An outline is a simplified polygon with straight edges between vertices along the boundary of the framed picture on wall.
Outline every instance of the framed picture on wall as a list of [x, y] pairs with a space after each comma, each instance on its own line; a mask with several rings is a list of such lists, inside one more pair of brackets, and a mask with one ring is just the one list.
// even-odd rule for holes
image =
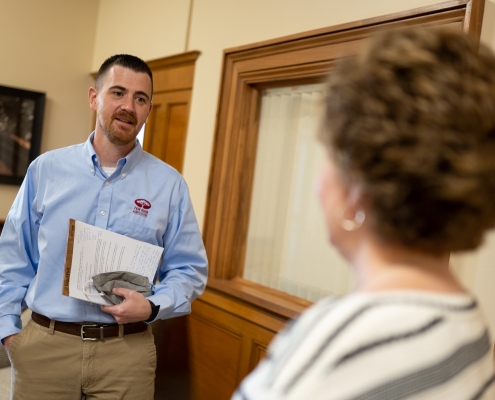
[[29, 164], [39, 155], [41, 142], [42, 129], [46, 95], [44, 93], [9, 87], [0, 86], [0, 183], [16, 185], [21, 185]]

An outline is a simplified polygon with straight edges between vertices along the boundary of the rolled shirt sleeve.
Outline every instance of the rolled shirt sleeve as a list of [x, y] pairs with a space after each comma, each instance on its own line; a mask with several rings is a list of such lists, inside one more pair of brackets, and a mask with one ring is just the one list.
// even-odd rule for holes
[[34, 175], [30, 167], [6, 220], [0, 239], [0, 338], [2, 339], [10, 335], [18, 333], [22, 329], [20, 317], [22, 309], [25, 305], [24, 300], [27, 290], [34, 277], [38, 265], [39, 255], [37, 238], [38, 216], [33, 207], [34, 202], [35, 184]]
[[157, 283], [154, 288], [154, 294], [148, 298], [155, 304], [161, 306], [156, 319], [163, 319], [175, 317], [191, 313], [191, 302], [197, 298], [204, 290], [206, 284], [208, 263], [205, 250], [186, 185], [182, 180], [178, 190], [180, 198], [175, 209], [171, 214], [163, 240], [164, 246], [164, 251], [161, 264], [157, 272]]

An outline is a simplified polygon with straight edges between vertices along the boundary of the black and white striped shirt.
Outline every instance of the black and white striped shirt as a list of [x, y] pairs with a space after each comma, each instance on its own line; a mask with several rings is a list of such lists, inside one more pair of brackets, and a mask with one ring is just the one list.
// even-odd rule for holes
[[443, 294], [409, 291], [402, 292], [356, 293], [339, 300], [325, 299], [311, 308], [276, 337], [270, 346], [268, 355], [251, 375], [247, 377], [233, 396], [233, 400], [301, 399], [305, 400], [338, 399], [382, 400], [393, 399], [495, 399], [495, 377], [492, 353], [492, 340], [476, 302], [471, 296], [462, 294]]

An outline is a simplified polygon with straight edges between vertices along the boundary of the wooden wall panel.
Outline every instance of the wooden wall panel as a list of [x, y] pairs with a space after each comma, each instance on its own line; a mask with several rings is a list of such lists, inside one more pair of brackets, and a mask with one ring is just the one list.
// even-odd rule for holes
[[259, 361], [265, 356], [268, 345], [275, 335], [285, 325], [281, 319], [267, 314], [262, 310], [234, 299], [230, 300], [220, 296], [209, 288], [204, 295], [193, 303], [193, 311], [191, 315], [172, 319], [156, 321], [152, 324], [158, 360], [156, 383], [155, 400], [228, 400], [244, 377], [255, 368]]
[[197, 400], [228, 400], [244, 377], [252, 370], [266, 353], [266, 349], [276, 332], [265, 328], [247, 319], [236, 315], [199, 299], [193, 305], [193, 312], [189, 319], [189, 356], [191, 361], [192, 399]]
[[199, 52], [193, 51], [186, 53], [147, 62], [153, 73], [154, 82], [153, 95], [153, 109], [146, 125], [143, 146], [144, 150], [150, 153], [182, 172], [185, 149], [190, 104], [194, 77], [195, 60], [199, 56]]
[[251, 352], [251, 356], [249, 364], [249, 372], [251, 372], [257, 365], [261, 360], [263, 358], [266, 356], [267, 348], [266, 344], [253, 340], [251, 348], [252, 348]]
[[194, 377], [193, 384], [193, 389], [194, 399], [200, 400], [219, 399], [229, 399], [237, 385], [237, 380], [239, 365], [239, 360], [242, 348], [242, 336], [230, 330], [231, 327], [223, 326], [203, 319], [195, 315], [189, 319], [189, 327], [194, 333], [190, 344], [191, 358], [191, 371]]
[[180, 90], [155, 94], [153, 100], [153, 109], [148, 121], [146, 128], [143, 149], [162, 160], [163, 160], [180, 172], [182, 171], [185, 149], [190, 103], [192, 90]]
[[183, 65], [171, 67], [153, 72], [154, 84], [154, 92], [171, 91], [187, 89], [192, 89], [194, 72], [194, 64], [190, 65]]

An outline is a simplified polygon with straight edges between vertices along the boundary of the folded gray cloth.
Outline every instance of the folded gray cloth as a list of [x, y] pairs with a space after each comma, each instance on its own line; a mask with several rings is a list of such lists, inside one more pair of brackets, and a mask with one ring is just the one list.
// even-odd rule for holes
[[113, 304], [120, 304], [124, 299], [123, 297], [113, 294], [111, 289], [118, 288], [125, 288], [137, 291], [147, 297], [151, 295], [151, 289], [149, 279], [144, 276], [130, 272], [120, 271], [116, 271], [114, 272], [103, 273], [93, 276], [92, 280], [95, 287], [99, 292], [103, 292]]

